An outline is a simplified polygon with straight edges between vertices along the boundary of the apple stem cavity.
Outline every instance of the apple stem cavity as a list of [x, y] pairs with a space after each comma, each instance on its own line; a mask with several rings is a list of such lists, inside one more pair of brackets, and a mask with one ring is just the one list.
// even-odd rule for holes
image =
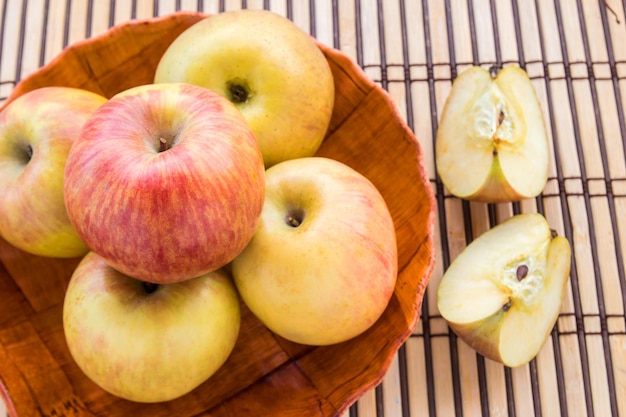
[[251, 96], [249, 86], [242, 80], [237, 79], [227, 82], [228, 99], [235, 104], [239, 104], [247, 102]]
[[180, 139], [179, 132], [175, 130], [175, 131], [158, 132], [146, 139], [146, 140], [149, 145], [155, 152], [160, 153], [164, 152], [174, 147]]
[[144, 290], [146, 294], [151, 294], [155, 292], [158, 289], [159, 285], [159, 284], [143, 281], [142, 280], [142, 285]]
[[29, 144], [25, 144], [25, 145], [21, 150], [21, 158], [24, 164], [27, 164], [32, 159], [34, 151], [31, 145]]

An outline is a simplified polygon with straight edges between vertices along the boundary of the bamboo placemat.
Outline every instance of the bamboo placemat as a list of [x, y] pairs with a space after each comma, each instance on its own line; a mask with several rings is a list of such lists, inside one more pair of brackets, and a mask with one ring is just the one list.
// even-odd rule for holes
[[[441, 416], [626, 416], [626, 186], [626, 27], [626, 0], [313, 0], [226, 1], [167, 0], [4, 0], [0, 5], [0, 104], [10, 93], [17, 82], [52, 59], [67, 45], [98, 34], [126, 20], [160, 16], [183, 9], [211, 13], [240, 8], [266, 8], [287, 16], [319, 40], [346, 53], [365, 70], [366, 74], [389, 92], [425, 150], [426, 165], [438, 205], [436, 230], [437, 264], [424, 300], [422, 317], [411, 338], [400, 349], [382, 383], [355, 403], [345, 415], [350, 417]], [[481, 357], [453, 335], [436, 309], [436, 290], [444, 270], [471, 240], [513, 214], [536, 211], [544, 213], [553, 228], [569, 239], [573, 250], [571, 278], [559, 321], [535, 361], [513, 370]], [[455, 76], [470, 65], [499, 66], [517, 63], [530, 74], [544, 111], [551, 142], [552, 157], [549, 183], [540, 197], [516, 203], [492, 205], [466, 202], [448, 195], [436, 174], [434, 162], [434, 139], [440, 112]]]

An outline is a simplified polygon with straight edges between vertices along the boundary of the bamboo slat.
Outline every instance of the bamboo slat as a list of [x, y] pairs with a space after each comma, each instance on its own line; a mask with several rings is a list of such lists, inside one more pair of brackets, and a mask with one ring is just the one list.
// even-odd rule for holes
[[[626, 0], [301, 0], [143, 0], [102, 2], [93, 0], [6, 0], [0, 3], [0, 103], [8, 96], [18, 81], [55, 57], [66, 46], [129, 20], [165, 15], [178, 10], [195, 10], [211, 13], [242, 8], [267, 8], [288, 17], [324, 44], [342, 50], [358, 64], [371, 79], [387, 90], [424, 148], [426, 168], [437, 200], [436, 237], [437, 262], [422, 306], [422, 317], [411, 337], [398, 352], [382, 383], [367, 393], [344, 414], [351, 417], [440, 416], [626, 416], [626, 145]], [[571, 277], [559, 320], [537, 358], [527, 365], [512, 370], [477, 354], [450, 331], [437, 310], [436, 289], [447, 266], [477, 236], [514, 214], [535, 211], [545, 214], [552, 227], [571, 241], [573, 252]], [[541, 196], [517, 203], [492, 205], [466, 202], [450, 196], [437, 177], [434, 159], [434, 140], [441, 110], [456, 75], [471, 65], [496, 66], [517, 64], [528, 70], [542, 105], [550, 138], [550, 180]]]

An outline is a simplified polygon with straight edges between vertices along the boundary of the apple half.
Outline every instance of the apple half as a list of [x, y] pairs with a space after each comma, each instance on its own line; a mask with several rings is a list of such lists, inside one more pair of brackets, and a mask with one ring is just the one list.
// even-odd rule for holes
[[537, 196], [542, 192], [548, 179], [549, 156], [548, 138], [541, 107], [530, 79], [524, 70], [515, 66], [507, 66], [497, 72], [476, 66], [463, 71], [455, 80], [445, 103], [436, 136], [436, 167], [442, 181], [451, 194], [464, 199], [494, 203], [516, 201]]
[[527, 363], [535, 357], [546, 340], [558, 317], [569, 276], [571, 251], [569, 243], [565, 237], [555, 236], [544, 217], [536, 213], [515, 215], [484, 233], [467, 246], [452, 263], [444, 274], [438, 288], [438, 307], [442, 316], [457, 335], [480, 354], [510, 367], [520, 366]]

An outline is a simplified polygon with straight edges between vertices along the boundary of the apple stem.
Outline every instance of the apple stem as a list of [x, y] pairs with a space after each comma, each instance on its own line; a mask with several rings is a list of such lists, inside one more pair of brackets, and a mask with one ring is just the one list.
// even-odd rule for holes
[[159, 152], [162, 152], [168, 150], [168, 145], [166, 139], [162, 137], [160, 137], [159, 140]]
[[490, 76], [494, 79], [496, 78], [500, 69], [499, 69], [497, 65], [494, 65], [489, 68], [489, 70]]
[[527, 275], [529, 271], [529, 270], [528, 266], [524, 265], [519, 265], [516, 271], [516, 276], [518, 280], [519, 281], [523, 280]]
[[233, 101], [236, 103], [242, 103], [246, 101], [247, 101], [247, 93], [244, 87], [237, 85], [233, 85], [230, 90], [232, 95]]
[[33, 149], [31, 145], [26, 143], [24, 146], [19, 149], [19, 156], [23, 163], [26, 164], [32, 159], [33, 153]]
[[298, 227], [301, 223], [299, 220], [292, 216], [288, 216], [287, 219], [288, 224], [292, 226], [293, 227]]
[[228, 99], [235, 104], [245, 103], [250, 99], [251, 95], [251, 91], [246, 81], [237, 78], [232, 80], [228, 81], [226, 85], [228, 94]]

